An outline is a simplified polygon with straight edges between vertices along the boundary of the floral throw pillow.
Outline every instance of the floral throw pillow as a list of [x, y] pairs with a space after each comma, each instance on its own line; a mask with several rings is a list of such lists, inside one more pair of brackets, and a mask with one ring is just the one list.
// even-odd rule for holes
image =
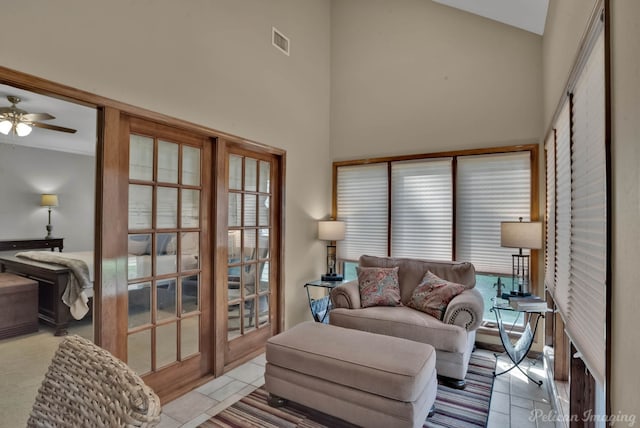
[[456, 296], [465, 290], [465, 286], [442, 279], [429, 271], [424, 276], [421, 282], [414, 291], [410, 300], [407, 304], [407, 306], [426, 313], [442, 321], [449, 302]]
[[361, 307], [365, 308], [375, 306], [396, 306], [400, 305], [400, 293], [398, 279], [398, 267], [391, 268], [363, 267], [357, 266], [356, 268], [358, 279], [361, 302]]

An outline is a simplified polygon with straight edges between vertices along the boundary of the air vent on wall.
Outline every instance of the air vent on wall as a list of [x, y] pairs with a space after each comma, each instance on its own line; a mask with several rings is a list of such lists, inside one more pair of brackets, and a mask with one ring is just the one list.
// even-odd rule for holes
[[272, 27], [272, 44], [281, 51], [288, 56], [290, 55], [290, 42], [289, 38], [284, 35], [284, 34], [274, 27]]

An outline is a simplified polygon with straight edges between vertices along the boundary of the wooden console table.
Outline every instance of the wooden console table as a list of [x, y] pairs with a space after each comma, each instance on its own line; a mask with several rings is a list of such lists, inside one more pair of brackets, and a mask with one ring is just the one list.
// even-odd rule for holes
[[0, 251], [24, 250], [33, 249], [43, 249], [50, 248], [52, 252], [56, 247], [60, 253], [63, 249], [63, 238], [51, 238], [49, 239], [28, 239], [6, 240], [0, 240]]

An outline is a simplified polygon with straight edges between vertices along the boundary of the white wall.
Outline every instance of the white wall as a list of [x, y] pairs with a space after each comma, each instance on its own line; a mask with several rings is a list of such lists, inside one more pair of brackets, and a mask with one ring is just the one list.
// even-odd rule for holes
[[332, 46], [331, 153], [334, 160], [356, 159], [366, 157], [443, 151], [524, 143], [537, 143], [541, 135], [542, 113], [541, 37], [500, 23], [426, 0], [354, 0], [346, 1], [334, 0], [332, 4]]
[[47, 233], [45, 227], [48, 220], [47, 207], [40, 207], [40, 193], [56, 193], [59, 199], [59, 206], [52, 210], [53, 236], [64, 238], [64, 251], [85, 251], [94, 249], [94, 223], [95, 161], [94, 157], [20, 146], [19, 142], [13, 145], [0, 143], [0, 240], [9, 239], [43, 239]]
[[546, 131], [557, 108], [560, 97], [568, 82], [569, 74], [577, 56], [580, 41], [586, 29], [587, 23], [597, 0], [566, 0], [558, 1], [550, 0], [549, 4], [543, 42], [543, 62], [542, 60], [544, 103], [544, 130]]
[[[2, 44], [2, 62], [4, 66], [105, 96], [287, 150], [285, 273], [286, 325], [290, 326], [310, 317], [303, 287], [304, 282], [320, 275], [323, 270], [323, 243], [317, 240], [315, 220], [329, 215], [331, 171], [329, 155], [330, 37], [330, 5], [328, 0], [187, 0], [119, 0], [104, 2], [31, 0], [27, 2], [8, 2], [2, 9], [4, 25], [0, 26], [2, 40], [13, 40], [19, 34], [20, 43]], [[291, 39], [291, 56], [287, 57], [271, 46], [271, 26], [276, 27]]]
[[[640, 169], [640, 56], [640, 28], [637, 21], [640, 16], [640, 1], [612, 0], [610, 4], [611, 39], [612, 163], [612, 224], [613, 228], [612, 245], [612, 261], [613, 275], [611, 287], [612, 291], [611, 384], [611, 415], [620, 418], [634, 415], [636, 424], [640, 415], [640, 396], [637, 392], [637, 386], [640, 382], [640, 348], [637, 313], [640, 306], [640, 295], [638, 288], [637, 256], [640, 252]], [[545, 105], [545, 130], [550, 124], [550, 120], [564, 89], [571, 66], [577, 54], [581, 37], [586, 30], [588, 18], [595, 4], [595, 0], [551, 0], [543, 46]], [[616, 426], [630, 426], [628, 421], [620, 420]]]

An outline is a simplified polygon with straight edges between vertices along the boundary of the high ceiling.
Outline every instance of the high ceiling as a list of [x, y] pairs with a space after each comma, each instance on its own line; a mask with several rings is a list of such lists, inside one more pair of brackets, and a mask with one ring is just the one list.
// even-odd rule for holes
[[462, 10], [519, 28], [539, 35], [543, 34], [544, 30], [548, 5], [548, 0], [432, 0], [435, 2]]
[[[30, 135], [23, 137], [0, 134], [0, 143], [55, 150], [94, 156], [96, 145], [96, 133], [97, 114], [95, 109], [68, 102], [5, 85], [0, 84], [0, 107], [11, 105], [6, 98], [9, 95], [19, 96], [22, 100], [18, 107], [31, 113], [48, 112], [56, 118], [45, 123], [76, 129], [77, 133], [71, 134], [44, 129], [34, 127]], [[539, 35], [543, 35], [548, 5], [548, 0], [432, 0], [435, 2], [504, 23]]]
[[32, 131], [28, 136], [22, 137], [0, 134], [0, 143], [53, 150], [95, 156], [96, 144], [96, 134], [97, 114], [96, 109], [69, 102], [0, 84], [0, 107], [11, 106], [6, 96], [11, 95], [21, 97], [21, 102], [16, 106], [30, 113], [40, 113], [45, 112], [55, 116], [55, 119], [44, 122], [44, 123], [76, 129], [76, 133], [72, 134], [34, 127]]

